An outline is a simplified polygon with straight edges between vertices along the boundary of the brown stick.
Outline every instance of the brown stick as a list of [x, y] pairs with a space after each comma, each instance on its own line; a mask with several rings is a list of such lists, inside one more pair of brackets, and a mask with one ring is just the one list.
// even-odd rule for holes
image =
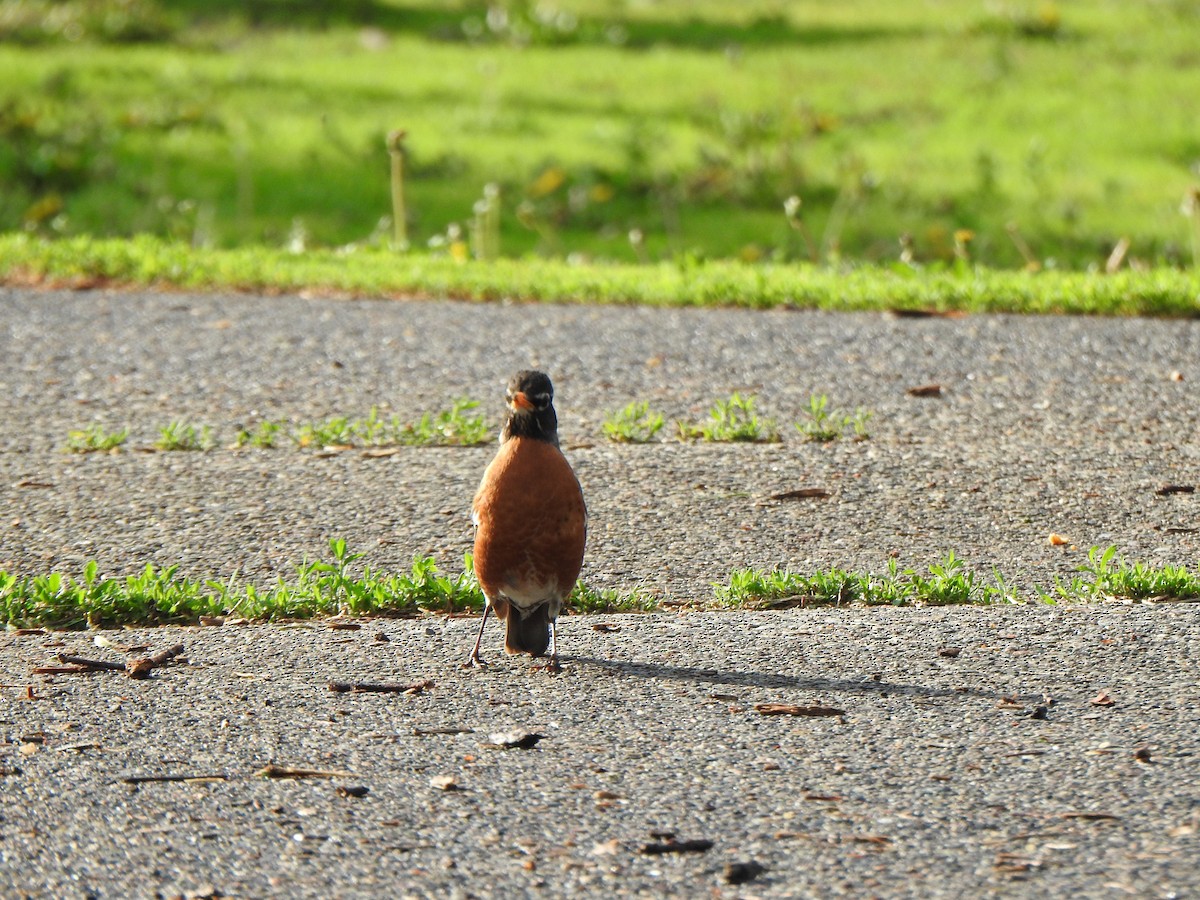
[[353, 777], [353, 773], [335, 770], [324, 770], [278, 766], [274, 764], [269, 764], [253, 774], [259, 777], [270, 778], [322, 778]]
[[206, 774], [204, 775], [169, 775], [147, 776], [129, 776], [121, 779], [123, 783], [131, 784], [156, 783], [192, 782], [207, 781], [227, 781], [229, 776], [222, 774]]
[[409, 685], [397, 684], [388, 684], [353, 682], [329, 682], [329, 691], [337, 693], [360, 693], [365, 692], [414, 694], [422, 692], [426, 689], [435, 686], [431, 680], [424, 680]]
[[184, 650], [184, 644], [176, 644], [157, 653], [130, 661], [124, 666], [130, 678], [143, 679], [147, 677], [152, 669], [163, 666], [170, 660], [181, 654]]
[[104, 660], [96, 660], [69, 654], [58, 653], [55, 658], [61, 663], [83, 667], [88, 670], [97, 671], [126, 671], [126, 664], [120, 663]]

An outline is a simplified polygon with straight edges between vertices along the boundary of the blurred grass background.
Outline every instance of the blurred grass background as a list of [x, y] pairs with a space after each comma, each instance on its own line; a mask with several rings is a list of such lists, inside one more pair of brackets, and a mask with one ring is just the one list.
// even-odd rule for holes
[[959, 259], [996, 267], [1100, 268], [1123, 238], [1133, 265], [1193, 265], [1199, 212], [1185, 201], [1200, 183], [1200, 4], [1192, 0], [847, 0], [837, 3], [766, 0], [563, 0], [471, 2], [269, 0], [0, 0], [0, 232], [111, 237], [149, 234], [202, 247], [386, 245], [390, 241], [387, 133], [404, 128], [408, 233], [414, 247], [439, 255], [469, 252], [476, 210], [490, 184], [498, 189], [499, 253], [624, 261], [699, 259], [938, 262]]

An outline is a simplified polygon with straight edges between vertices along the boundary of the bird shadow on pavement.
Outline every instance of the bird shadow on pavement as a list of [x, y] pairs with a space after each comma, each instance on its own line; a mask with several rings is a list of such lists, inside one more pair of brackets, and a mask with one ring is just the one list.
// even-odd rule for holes
[[642, 678], [737, 686], [885, 695], [895, 694], [916, 697], [940, 697], [967, 696], [999, 699], [1003, 696], [1026, 700], [1035, 699], [1041, 695], [1005, 694], [996, 690], [981, 690], [962, 686], [953, 688], [914, 684], [904, 684], [873, 679], [853, 680], [793, 675], [777, 672], [743, 671], [667, 665], [657, 663], [618, 661], [571, 655], [560, 655], [560, 662], [601, 669], [613, 674]]

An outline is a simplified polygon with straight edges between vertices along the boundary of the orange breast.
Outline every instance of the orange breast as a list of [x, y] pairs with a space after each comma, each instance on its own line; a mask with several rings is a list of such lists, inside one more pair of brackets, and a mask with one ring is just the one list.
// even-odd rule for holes
[[549, 601], [556, 616], [562, 600], [569, 594], [581, 570], [586, 536], [586, 510], [581, 488], [570, 466], [558, 448], [546, 442], [528, 438], [513, 438], [505, 443], [487, 469], [472, 505], [477, 525], [474, 553], [475, 572], [484, 591], [493, 600], [501, 594], [522, 608]]

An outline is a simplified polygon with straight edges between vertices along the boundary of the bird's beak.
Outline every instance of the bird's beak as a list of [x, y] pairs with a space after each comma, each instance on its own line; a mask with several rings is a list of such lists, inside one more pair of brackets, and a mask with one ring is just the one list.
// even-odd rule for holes
[[517, 391], [513, 396], [510, 402], [510, 407], [515, 411], [520, 409], [527, 410], [532, 410], [535, 406], [528, 398], [524, 392]]

